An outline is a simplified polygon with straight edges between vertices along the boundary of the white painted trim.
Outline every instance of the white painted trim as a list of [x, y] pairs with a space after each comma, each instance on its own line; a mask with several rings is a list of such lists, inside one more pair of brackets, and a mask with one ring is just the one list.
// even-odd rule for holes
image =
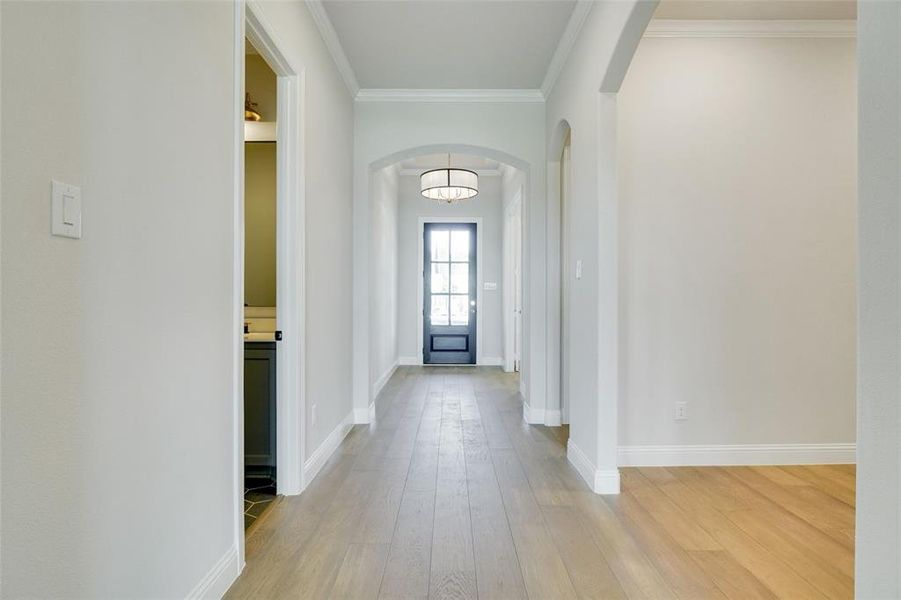
[[422, 357], [417, 357], [403, 356], [398, 358], [398, 365], [403, 366], [422, 366]]
[[523, 421], [528, 424], [543, 424], [543, 411], [539, 412], [537, 409], [533, 409], [525, 398], [523, 398]]
[[594, 3], [587, 0], [580, 0], [574, 7], [567, 25], [559, 41], [554, 54], [550, 62], [540, 89], [543, 97], [547, 98], [550, 94], [563, 69], [587, 17]]
[[353, 410], [353, 424], [369, 424], [375, 421], [375, 402], [373, 401], [368, 408], [357, 408]]
[[[472, 223], [476, 225], [477, 231], [477, 284], [476, 291], [477, 295], [476, 306], [477, 323], [476, 332], [476, 365], [483, 365], [482, 350], [482, 337], [483, 325], [482, 320], [483, 286], [483, 217], [420, 217], [418, 223], [418, 273], [424, 273], [424, 227], [426, 223]], [[424, 284], [420, 274], [417, 293], [418, 306], [417, 317], [418, 323], [417, 327], [418, 341], [420, 348], [423, 342]], [[423, 357], [419, 357], [422, 365]]]
[[[244, 316], [244, 111], [245, 31], [245, 5], [243, 0], [236, 0], [234, 4], [234, 40], [233, 141], [234, 145], [233, 176], [233, 219], [232, 326], [232, 412], [233, 416], [232, 449], [233, 542], [239, 574], [245, 563], [244, 512], [244, 407], [243, 401], [244, 383], [243, 371], [244, 351], [243, 320]], [[203, 585], [199, 584], [191, 593], [202, 593]]]
[[612, 469], [608, 470], [596, 470], [595, 473], [593, 490], [596, 494], [607, 495], [618, 495], [621, 490], [620, 474], [618, 469]]
[[503, 357], [482, 357], [481, 361], [477, 362], [479, 366], [504, 366], [504, 361]]
[[[370, 391], [371, 393], [371, 398], [373, 402], [375, 401], [385, 386], [396, 371], [399, 365], [399, 361], [396, 360], [379, 378], [376, 382], [373, 383]], [[355, 421], [358, 423], [361, 421]]]
[[316, 476], [332, 455], [338, 448], [344, 439], [351, 430], [354, 423], [354, 412], [350, 411], [345, 417], [329, 434], [321, 444], [311, 454], [304, 464], [303, 468], [305, 481], [311, 482]]
[[856, 443], [836, 443], [834, 444], [761, 444], [739, 445], [662, 445], [640, 446], [620, 446], [618, 450], [618, 465], [623, 466], [709, 466], [754, 465], [827, 464], [852, 464], [856, 462]]
[[653, 19], [649, 24], [643, 37], [686, 38], [856, 38], [857, 23], [853, 20], [673, 20]]
[[200, 600], [213, 599], [217, 600], [223, 597], [227, 591], [242, 572], [237, 545], [233, 545], [228, 550], [186, 596], [187, 600]]
[[515, 275], [516, 253], [514, 231], [514, 224], [518, 219], [520, 228], [519, 234], [520, 252], [519, 260], [521, 269], [523, 262], [522, 257], [523, 191], [521, 185], [511, 200], [504, 209], [503, 236], [503, 251], [502, 262], [503, 291], [502, 304], [503, 316], [502, 320], [504, 340], [504, 353], [502, 366], [505, 372], [513, 372], [515, 368], [516, 349], [515, 344], [515, 308], [516, 304]]
[[277, 313], [278, 327], [284, 334], [284, 340], [277, 345], [277, 418], [277, 483], [279, 494], [294, 495], [302, 492], [306, 484], [303, 474], [305, 447], [305, 388], [304, 383], [305, 329], [305, 273], [305, 167], [304, 95], [305, 77], [303, 67], [295, 64], [279, 49], [284, 47], [263, 15], [263, 11], [256, 1], [248, 1], [246, 7], [246, 36], [277, 76], [277, 240]]
[[544, 423], [546, 426], [553, 427], [562, 426], [561, 415], [561, 411], [559, 410], [546, 409]]
[[527, 424], [534, 425], [543, 425], [553, 427], [561, 425], [561, 414], [559, 410], [555, 410], [535, 408], [531, 407], [529, 403], [524, 399], [523, 402], [523, 419]]
[[620, 494], [620, 477], [618, 469], [606, 470], [598, 470], [585, 453], [570, 438], [567, 444], [567, 459], [573, 466], [594, 493], [599, 494]]
[[541, 90], [531, 89], [361, 89], [356, 93], [355, 102], [440, 102], [455, 103], [469, 102], [488, 103], [515, 103], [544, 102], [545, 98]]
[[355, 73], [344, 51], [337, 34], [321, 0], [306, 0], [306, 5], [312, 16], [323, 40], [332, 58], [339, 73], [352, 96], [356, 96], [360, 89], [357, 80]]

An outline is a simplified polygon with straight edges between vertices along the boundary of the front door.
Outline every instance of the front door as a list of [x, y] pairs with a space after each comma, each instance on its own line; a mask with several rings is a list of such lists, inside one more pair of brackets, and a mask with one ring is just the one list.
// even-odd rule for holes
[[476, 364], [476, 281], [476, 223], [425, 223], [424, 228], [424, 261], [423, 364]]

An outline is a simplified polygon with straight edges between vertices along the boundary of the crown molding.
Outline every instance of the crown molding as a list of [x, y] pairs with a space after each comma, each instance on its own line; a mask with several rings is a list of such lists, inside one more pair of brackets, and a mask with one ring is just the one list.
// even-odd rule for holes
[[356, 96], [360, 89], [353, 69], [341, 45], [333, 25], [323, 5], [321, 0], [306, 0], [306, 5], [312, 16], [323, 40], [340, 74], [352, 96]]
[[592, 1], [580, 0], [574, 7], [567, 25], [559, 41], [554, 54], [550, 62], [540, 89], [544, 98], [548, 97], [563, 69], [587, 17], [593, 5]]
[[544, 102], [544, 96], [540, 90], [530, 89], [361, 89], [356, 95], [356, 102], [489, 102], [502, 103], [525, 102]]
[[650, 22], [643, 37], [680, 38], [856, 38], [856, 21], [852, 20], [695, 20], [655, 19]]

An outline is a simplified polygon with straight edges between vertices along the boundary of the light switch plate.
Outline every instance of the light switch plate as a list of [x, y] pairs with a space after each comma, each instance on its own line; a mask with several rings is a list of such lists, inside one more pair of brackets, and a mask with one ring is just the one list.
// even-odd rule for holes
[[57, 236], [78, 239], [82, 238], [82, 204], [80, 187], [52, 180], [51, 191], [52, 205], [51, 209], [52, 217], [51, 231], [52, 235]]
[[575, 264], [575, 278], [577, 279], [581, 279], [582, 277], [582, 262], [581, 260], [577, 260]]

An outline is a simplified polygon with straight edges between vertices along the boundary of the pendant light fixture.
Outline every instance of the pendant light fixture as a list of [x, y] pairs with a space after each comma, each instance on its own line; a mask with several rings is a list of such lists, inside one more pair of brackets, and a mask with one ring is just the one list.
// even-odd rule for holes
[[245, 121], [258, 122], [262, 120], [262, 116], [256, 111], [257, 103], [252, 101], [251, 97], [249, 92], [245, 94]]
[[448, 168], [435, 169], [424, 172], [421, 176], [421, 193], [424, 197], [449, 204], [462, 200], [473, 198], [478, 194], [478, 176], [476, 172], [470, 170], [451, 167], [451, 155], [448, 153]]

